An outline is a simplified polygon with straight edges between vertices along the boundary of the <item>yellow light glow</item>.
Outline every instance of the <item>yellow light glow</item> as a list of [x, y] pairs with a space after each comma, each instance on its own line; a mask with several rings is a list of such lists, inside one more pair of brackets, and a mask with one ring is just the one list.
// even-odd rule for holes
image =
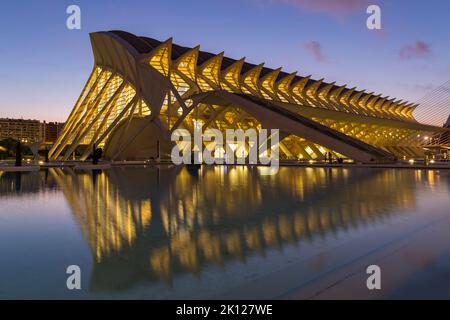
[[[316, 116], [308, 116], [311, 120], [375, 147], [384, 149], [396, 158], [413, 163], [408, 157], [416, 153], [407, 149], [423, 148], [432, 143], [440, 144], [433, 129], [427, 130], [410, 123], [415, 105], [352, 88], [305, 77], [297, 77], [295, 72], [280, 74], [280, 69], [264, 68], [264, 64], [254, 65], [245, 65], [245, 57], [230, 64], [230, 59], [224, 59], [223, 52], [217, 55], [200, 55], [199, 46], [188, 50], [174, 60], [171, 38], [139, 57], [164, 77], [158, 80], [165, 87], [167, 80], [175, 90], [174, 94], [161, 91], [161, 101], [145, 104], [146, 91], [136, 97], [139, 84], [134, 83], [135, 79], [125, 79], [116, 72], [116, 62], [119, 71], [122, 67], [120, 59], [114, 59], [111, 66], [100, 66], [96, 65], [80, 95], [59, 137], [49, 152], [49, 159], [69, 160], [79, 145], [91, 146], [95, 144], [105, 149], [114, 150], [112, 157], [123, 158], [118, 151], [127, 147], [126, 139], [109, 139], [116, 135], [115, 128], [125, 121], [141, 121], [133, 118], [135, 114], [140, 117], [148, 117], [153, 112], [155, 121], [162, 121], [164, 126], [159, 129], [165, 134], [174, 130], [176, 126], [190, 130], [211, 126], [223, 131], [231, 127], [261, 129], [262, 125], [237, 108], [229, 106], [220, 99], [213, 105], [208, 105], [196, 99], [195, 110], [192, 98], [200, 91], [211, 91], [226, 90], [233, 93], [252, 95], [259, 99], [272, 100], [276, 103], [284, 102], [290, 104], [281, 106], [295, 113], [300, 111], [293, 105], [319, 107], [344, 114], [353, 113], [334, 119], [331, 113], [329, 118], [319, 110]], [[337, 154], [332, 144], [321, 146], [302, 138], [283, 145], [282, 156], [288, 159], [303, 159], [311, 164], [320, 162], [328, 152], [333, 152], [334, 157], [348, 158]], [[393, 122], [388, 125], [375, 122], [365, 123], [363, 116], [384, 119], [393, 117], [399, 121], [407, 121], [406, 125]], [[241, 149], [234, 145], [230, 147], [236, 156], [247, 156], [248, 145]], [[84, 161], [89, 155], [90, 146], [79, 158]], [[23, 137], [20, 141], [24, 143], [34, 142], [33, 139]], [[99, 52], [105, 49], [102, 42], [98, 42]], [[108, 143], [118, 144], [109, 149]]]
[[409, 162], [411, 165], [414, 164], [414, 159], [410, 159]]

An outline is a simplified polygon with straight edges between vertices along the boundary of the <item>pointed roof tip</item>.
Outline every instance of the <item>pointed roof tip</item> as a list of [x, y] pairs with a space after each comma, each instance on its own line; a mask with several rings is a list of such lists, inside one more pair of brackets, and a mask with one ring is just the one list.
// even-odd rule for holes
[[258, 69], [262, 69], [264, 65], [264, 63], [260, 63], [259, 65], [254, 65], [256, 66], [249, 68], [251, 69], [246, 70], [244, 74], [243, 72], [243, 76], [245, 76], [249, 74], [249, 73], [254, 71], [256, 68], [256, 70]]
[[310, 88], [314, 86], [317, 86], [317, 88], [322, 84], [323, 80], [324, 79], [314, 80], [315, 79], [311, 80], [314, 81], [310, 84], [309, 84], [308, 88]]
[[[330, 92], [333, 87], [335, 86], [335, 82], [331, 83], [330, 83], [326, 85], [321, 89], [320, 88], [320, 92], [322, 92], [326, 90], [328, 91], [326, 92]], [[330, 89], [327, 89], [328, 88]]]
[[308, 80], [310, 79], [311, 75], [305, 76], [298, 75], [296, 76], [300, 78], [298, 80], [297, 78], [295, 82], [303, 81]]
[[245, 63], [245, 57], [243, 57], [238, 60], [234, 60], [236, 61], [232, 63], [223, 70], [226, 70], [232, 67], [237, 64], [241, 64]]
[[330, 86], [332, 87], [327, 90], [330, 90], [332, 89], [333, 86], [334, 88], [335, 82], [332, 83], [329, 83], [325, 85], [322, 89], [319, 90], [321, 91], [326, 90], [326, 88], [330, 87]]
[[352, 99], [358, 95], [361, 95], [359, 96], [363, 95], [365, 90], [361, 89], [359, 90], [354, 90], [357, 91], [353, 96], [352, 94]]
[[405, 101], [405, 103], [404, 107], [409, 107], [414, 104], [409, 101]]
[[294, 78], [295, 77], [297, 72], [295, 71], [296, 72], [292, 72], [281, 78], [277, 81], [277, 83], [281, 83], [279, 82], [290, 80], [288, 81], [292, 82]]
[[275, 73], [279, 73], [281, 70], [281, 66], [280, 68], [274, 69], [273, 69], [264, 75], [261, 79], [267, 78], [268, 77]]
[[342, 84], [344, 85], [336, 85], [337, 88], [332, 91], [342, 90], [346, 88], [347, 84]]

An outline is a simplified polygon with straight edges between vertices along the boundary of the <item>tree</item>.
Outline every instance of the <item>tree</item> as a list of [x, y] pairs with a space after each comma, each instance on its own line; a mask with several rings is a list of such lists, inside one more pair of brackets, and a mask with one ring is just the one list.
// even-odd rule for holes
[[[16, 140], [11, 138], [7, 138], [0, 141], [0, 158], [15, 158], [16, 153], [17, 149], [17, 144], [20, 143]], [[21, 146], [21, 150], [22, 156], [32, 155], [32, 151], [31, 150], [28, 146], [22, 145]]]

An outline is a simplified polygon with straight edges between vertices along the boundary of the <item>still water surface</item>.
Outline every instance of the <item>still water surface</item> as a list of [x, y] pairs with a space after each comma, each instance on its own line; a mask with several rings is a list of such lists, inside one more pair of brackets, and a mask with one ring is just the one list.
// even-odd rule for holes
[[[442, 262], [447, 269], [447, 254], [450, 250], [450, 192], [450, 172], [442, 171], [281, 167], [275, 176], [264, 176], [261, 167], [203, 167], [196, 175], [181, 167], [115, 168], [99, 172], [52, 169], [28, 173], [0, 173], [0, 298], [136, 298], [157, 299], [180, 298], [307, 298], [317, 296], [322, 286], [348, 279], [346, 286], [334, 286], [331, 297], [364, 298], [365, 282], [364, 266], [378, 261], [387, 271], [383, 297], [407, 297], [412, 279], [422, 279], [422, 294], [443, 296], [447, 291], [434, 291], [426, 286], [430, 265], [435, 266]], [[82, 290], [70, 292], [66, 287], [66, 266], [75, 264], [82, 268]], [[400, 255], [394, 253], [409, 244], [411, 248]]]

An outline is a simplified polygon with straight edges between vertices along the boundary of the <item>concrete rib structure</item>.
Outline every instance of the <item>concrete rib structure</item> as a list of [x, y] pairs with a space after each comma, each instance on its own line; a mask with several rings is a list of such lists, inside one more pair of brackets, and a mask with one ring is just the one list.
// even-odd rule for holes
[[[216, 54], [200, 51], [199, 47], [187, 48], [172, 43], [172, 39], [161, 41], [120, 31], [91, 33], [91, 40], [95, 61], [93, 70], [66, 123], [64, 130], [50, 152], [50, 158], [66, 160], [75, 154], [83, 160], [90, 155], [93, 145], [102, 148], [107, 159], [117, 160], [145, 159], [169, 156], [173, 145], [170, 139], [172, 131], [182, 128], [192, 133], [195, 127], [220, 129], [280, 129], [280, 158], [286, 159], [323, 160], [330, 151], [336, 157], [348, 158], [363, 163], [392, 161], [397, 158], [418, 158], [424, 156], [426, 146], [433, 138], [450, 130], [419, 123], [412, 117], [416, 104], [347, 87], [286, 72], [246, 62], [244, 58], [237, 60], [225, 57], [223, 52]], [[237, 152], [247, 152], [231, 148]]]

